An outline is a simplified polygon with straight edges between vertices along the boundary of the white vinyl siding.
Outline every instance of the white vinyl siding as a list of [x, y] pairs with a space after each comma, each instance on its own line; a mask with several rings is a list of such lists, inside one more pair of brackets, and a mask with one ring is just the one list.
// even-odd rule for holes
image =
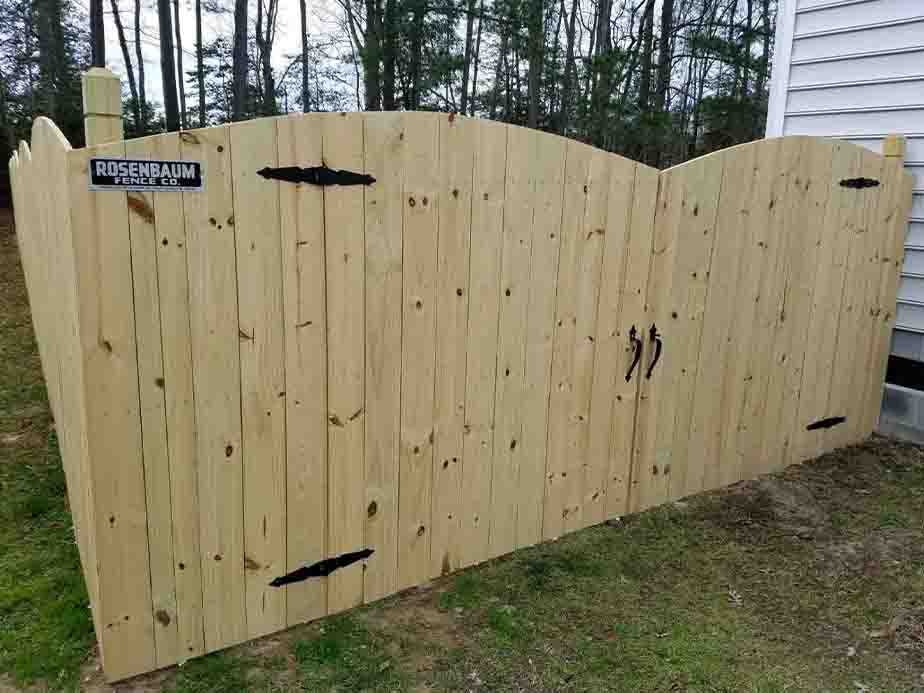
[[898, 296], [896, 331], [893, 340], [893, 353], [924, 361], [924, 0], [780, 0], [776, 47], [767, 136], [800, 134], [844, 139], [879, 152], [887, 134], [903, 134], [907, 139], [906, 166], [916, 179], [914, 201], [906, 244], [906, 254]]

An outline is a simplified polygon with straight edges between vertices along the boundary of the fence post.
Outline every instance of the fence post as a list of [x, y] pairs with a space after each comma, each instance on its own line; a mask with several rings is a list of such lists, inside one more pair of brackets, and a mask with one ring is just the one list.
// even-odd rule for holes
[[896, 159], [903, 165], [906, 151], [906, 140], [903, 135], [891, 134], [886, 136], [883, 145], [883, 155], [888, 158], [892, 159]]
[[82, 75], [82, 90], [86, 145], [90, 146], [110, 142], [120, 141], [124, 139], [120, 82], [118, 76], [106, 68], [94, 67]]

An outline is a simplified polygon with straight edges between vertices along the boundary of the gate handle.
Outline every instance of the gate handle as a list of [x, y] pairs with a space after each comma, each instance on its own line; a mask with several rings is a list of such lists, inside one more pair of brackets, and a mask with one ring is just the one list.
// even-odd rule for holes
[[650, 379], [655, 366], [659, 360], [662, 352], [663, 345], [660, 334], [657, 331], [656, 325], [653, 323], [650, 329], [649, 336], [650, 340], [655, 342], [655, 352], [646, 374], [646, 379]]
[[637, 330], [634, 324], [630, 330], [629, 337], [630, 345], [634, 347], [634, 354], [632, 362], [628, 371], [625, 377], [626, 382], [630, 381], [634, 370], [640, 361], [643, 343], [642, 340], [637, 337]]

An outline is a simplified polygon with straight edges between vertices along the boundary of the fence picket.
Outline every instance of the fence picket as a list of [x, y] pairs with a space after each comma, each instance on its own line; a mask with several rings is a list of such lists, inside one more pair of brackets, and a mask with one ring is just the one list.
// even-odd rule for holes
[[[327, 434], [327, 383], [324, 196], [320, 187], [308, 185], [279, 185], [279, 197], [284, 307], [286, 438], [286, 573], [327, 558], [328, 483]], [[317, 114], [276, 120], [278, 166], [319, 166], [323, 160], [321, 122]], [[320, 577], [286, 586], [286, 623], [291, 625], [323, 616], [327, 614], [327, 578]]]

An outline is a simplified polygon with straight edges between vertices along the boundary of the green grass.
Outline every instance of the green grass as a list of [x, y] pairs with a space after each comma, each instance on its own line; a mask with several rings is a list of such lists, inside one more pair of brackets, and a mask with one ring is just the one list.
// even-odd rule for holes
[[81, 664], [89, 658], [94, 640], [90, 612], [65, 497], [65, 483], [48, 409], [20, 271], [11, 234], [0, 223], [0, 499], [0, 616], [0, 670], [22, 685], [42, 679], [57, 688], [76, 688]]
[[308, 691], [391, 691], [403, 688], [402, 677], [386, 652], [384, 642], [352, 615], [342, 615], [327, 619], [323, 624], [321, 633], [311, 638], [297, 640], [292, 647], [301, 675], [302, 689]]
[[[177, 693], [320, 691], [508, 691], [748, 693], [856, 693], [859, 682], [877, 693], [921, 693], [924, 689], [924, 645], [915, 629], [924, 627], [924, 455], [920, 449], [880, 441], [820, 459], [786, 476], [812, 490], [827, 521], [811, 538], [791, 536], [777, 520], [775, 501], [765, 491], [714, 494], [589, 529], [447, 577], [434, 585], [251, 644], [203, 657], [171, 670], [140, 678], [137, 686]], [[0, 524], [0, 682], [76, 691], [82, 666], [94, 671], [92, 624], [65, 498], [65, 486], [12, 237], [0, 226]], [[872, 637], [901, 615], [922, 614], [890, 637]]]

